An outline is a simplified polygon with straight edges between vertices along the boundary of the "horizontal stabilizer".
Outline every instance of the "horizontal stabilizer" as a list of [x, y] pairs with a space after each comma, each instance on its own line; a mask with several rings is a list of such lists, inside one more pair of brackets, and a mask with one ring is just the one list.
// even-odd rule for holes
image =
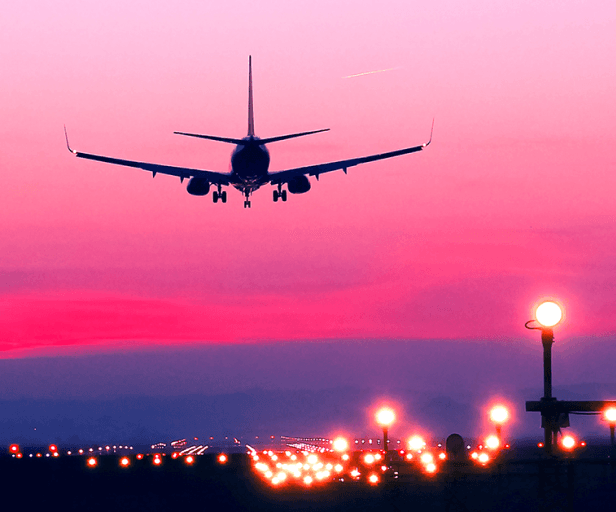
[[266, 144], [279, 141], [297, 137], [313, 134], [322, 132], [329, 131], [329, 128], [323, 129], [312, 131], [297, 133], [262, 139], [260, 141], [261, 144]]
[[239, 145], [247, 143], [246, 141], [239, 139], [230, 138], [215, 136], [206, 135], [180, 132], [175, 131], [174, 134], [182, 135], [187, 136], [218, 141], [228, 143]]

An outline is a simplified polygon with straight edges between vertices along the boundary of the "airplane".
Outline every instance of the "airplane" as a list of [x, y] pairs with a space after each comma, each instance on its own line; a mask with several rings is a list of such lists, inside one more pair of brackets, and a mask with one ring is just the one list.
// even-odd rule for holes
[[65, 137], [68, 150], [77, 157], [96, 161], [137, 168], [151, 172], [154, 178], [157, 173], [178, 176], [181, 182], [190, 177], [186, 191], [193, 196], [206, 196], [213, 184], [216, 188], [212, 195], [214, 203], [227, 201], [227, 192], [221, 187], [232, 186], [244, 195], [244, 208], [251, 208], [250, 197], [255, 190], [268, 183], [275, 187], [273, 194], [273, 201], [287, 201], [287, 190], [282, 189], [285, 184], [290, 194], [300, 194], [308, 192], [311, 186], [308, 176], [315, 176], [318, 181], [320, 175], [337, 170], [343, 170], [346, 175], [348, 167], [420, 151], [427, 147], [432, 142], [433, 122], [429, 142], [420, 145], [379, 154], [272, 172], [268, 172], [270, 157], [266, 144], [297, 137], [328, 131], [324, 129], [284, 135], [261, 139], [255, 135], [251, 56], [249, 57], [248, 112], [248, 132], [246, 137], [239, 139], [174, 131], [174, 134], [235, 144], [236, 146], [231, 156], [231, 171], [227, 173], [134, 161], [86, 153], [74, 150], [70, 147], [65, 125]]

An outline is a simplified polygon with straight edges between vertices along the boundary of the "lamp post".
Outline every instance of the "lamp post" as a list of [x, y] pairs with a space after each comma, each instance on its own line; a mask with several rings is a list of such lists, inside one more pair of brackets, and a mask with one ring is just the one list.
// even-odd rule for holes
[[395, 412], [389, 408], [385, 407], [378, 410], [376, 414], [376, 420], [378, 424], [382, 427], [383, 431], [384, 446], [385, 456], [385, 460], [388, 461], [388, 429], [395, 420]]
[[[541, 330], [541, 337], [543, 348], [544, 384], [544, 395], [541, 400], [546, 406], [548, 402], [555, 402], [556, 400], [552, 395], [552, 380], [551, 349], [554, 342], [553, 327], [557, 325], [562, 319], [562, 309], [558, 304], [552, 301], [547, 301], [540, 304], [535, 311], [535, 319], [529, 321], [525, 323], [525, 327], [529, 329], [537, 329]], [[552, 453], [555, 442], [555, 437], [557, 430], [555, 414], [542, 411], [542, 421], [545, 434], [545, 449], [548, 456]], [[534, 322], [538, 323], [539, 327], [530, 325]]]
[[490, 419], [495, 425], [497, 436], [500, 444], [502, 444], [502, 428], [503, 424], [507, 421], [509, 417], [509, 413], [507, 408], [501, 405], [495, 405], [490, 411]]
[[610, 441], [612, 450], [614, 450], [616, 446], [615, 443], [615, 439], [616, 417], [616, 408], [612, 407], [604, 410], [604, 419], [609, 423], [610, 429]]

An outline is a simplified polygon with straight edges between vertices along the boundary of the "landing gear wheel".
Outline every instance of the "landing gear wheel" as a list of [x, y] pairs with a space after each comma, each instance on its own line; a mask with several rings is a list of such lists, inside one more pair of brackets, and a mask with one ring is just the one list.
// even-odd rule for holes
[[287, 200], [287, 192], [288, 191], [284, 190], [280, 193], [280, 196], [283, 202], [286, 202]]
[[218, 202], [219, 197], [219, 193], [216, 191], [214, 191], [212, 196], [213, 198], [213, 202], [216, 203]]
[[223, 203], [226, 203], [227, 199], [227, 193], [228, 192], [224, 191], [220, 194], [220, 197]]
[[273, 201], [276, 202], [278, 201], [279, 195], [278, 191], [276, 190], [274, 190], [273, 193]]
[[245, 200], [244, 204], [244, 208], [250, 208], [251, 206], [251, 202], [249, 200]]

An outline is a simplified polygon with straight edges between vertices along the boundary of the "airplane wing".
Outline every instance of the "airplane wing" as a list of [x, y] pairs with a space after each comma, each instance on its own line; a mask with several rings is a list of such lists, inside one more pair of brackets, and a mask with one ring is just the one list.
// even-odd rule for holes
[[130, 167], [139, 168], [153, 173], [153, 177], [158, 173], [176, 176], [182, 181], [186, 178], [197, 177], [208, 181], [209, 183], [217, 185], [229, 185], [234, 182], [230, 174], [211, 171], [157, 164], [127, 160], [79, 152], [72, 149], [69, 144], [65, 129], [66, 140], [68, 150], [76, 156], [81, 158]]
[[384, 153], [351, 159], [285, 170], [269, 174], [269, 182], [273, 185], [283, 184], [298, 176], [303, 175], [316, 176], [317, 180], [321, 174], [337, 170], [343, 170], [346, 174], [347, 168], [361, 164], [370, 162], [394, 157], [423, 150], [431, 143], [432, 137], [432, 133], [428, 142], [421, 145]]

